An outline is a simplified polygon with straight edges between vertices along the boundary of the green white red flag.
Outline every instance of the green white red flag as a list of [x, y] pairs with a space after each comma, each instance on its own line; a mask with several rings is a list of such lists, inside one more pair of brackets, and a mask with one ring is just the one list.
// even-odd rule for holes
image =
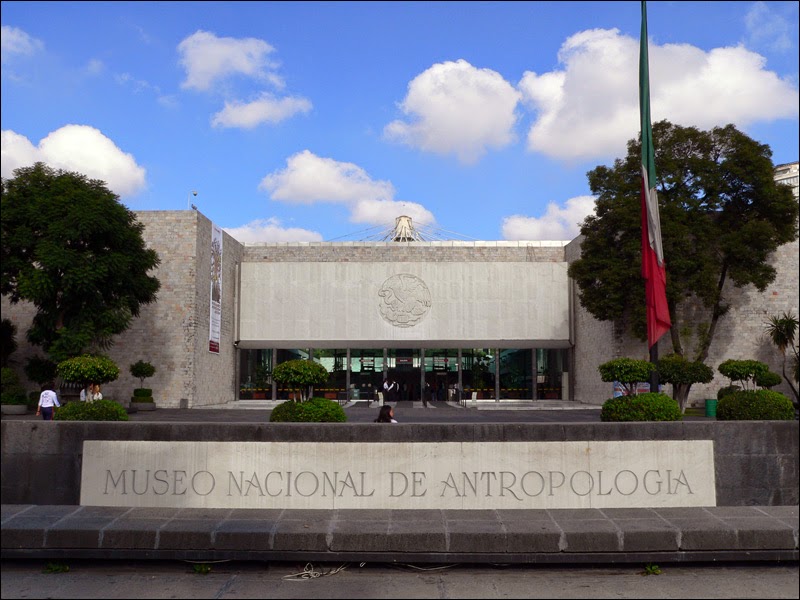
[[640, 46], [639, 79], [640, 88], [639, 94], [641, 129], [641, 153], [642, 185], [641, 189], [642, 253], [642, 275], [645, 280], [647, 319], [648, 347], [652, 348], [664, 333], [672, 327], [666, 295], [666, 270], [663, 251], [656, 184], [656, 175], [650, 111], [649, 72], [646, 2], [641, 0], [642, 18]]

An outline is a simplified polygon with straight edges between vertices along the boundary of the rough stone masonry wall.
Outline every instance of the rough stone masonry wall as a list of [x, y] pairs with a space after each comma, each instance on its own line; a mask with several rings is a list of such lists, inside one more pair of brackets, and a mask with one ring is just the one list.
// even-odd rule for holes
[[193, 392], [194, 362], [193, 340], [196, 334], [196, 251], [199, 214], [195, 211], [143, 211], [135, 213], [145, 228], [143, 234], [146, 246], [156, 251], [161, 261], [159, 266], [153, 273], [161, 283], [156, 302], [143, 307], [138, 318], [134, 320], [129, 329], [118, 337], [108, 354], [120, 366], [120, 379], [107, 385], [105, 395], [127, 404], [134, 388], [140, 387], [140, 382], [129, 374], [129, 365], [141, 359], [156, 366], [156, 374], [144, 381], [144, 387], [152, 388], [154, 399], [158, 407], [178, 408], [181, 398], [190, 398]]

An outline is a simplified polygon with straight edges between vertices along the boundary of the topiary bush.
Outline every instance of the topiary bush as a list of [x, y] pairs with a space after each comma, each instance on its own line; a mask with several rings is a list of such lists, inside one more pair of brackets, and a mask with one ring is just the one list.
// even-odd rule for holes
[[619, 382], [624, 388], [627, 396], [636, 396], [638, 392], [638, 383], [649, 381], [651, 372], [656, 369], [656, 365], [644, 360], [626, 358], [617, 358], [597, 366], [603, 382]]
[[71, 402], [56, 410], [54, 416], [54, 420], [61, 421], [128, 421], [129, 419], [126, 409], [118, 403], [108, 399], [102, 399], [91, 402]]
[[312, 360], [300, 359], [295, 359], [279, 364], [272, 372], [272, 379], [277, 382], [286, 385], [295, 391], [294, 397], [300, 396], [303, 402], [306, 400], [308, 387], [323, 384], [328, 380], [329, 374], [326, 368], [322, 365]]
[[737, 392], [741, 390], [740, 386], [734, 385], [730, 385], [719, 389], [717, 393], [717, 400], [720, 400], [725, 397]]
[[601, 411], [601, 422], [648, 421], [682, 421], [682, 414], [678, 403], [666, 394], [654, 392], [649, 392], [633, 396], [623, 396], [607, 400], [603, 405]]
[[271, 413], [270, 422], [347, 422], [347, 416], [338, 402], [316, 397], [304, 402], [289, 401], [282, 403], [274, 408]]
[[726, 396], [718, 401], [716, 420], [792, 420], [796, 417], [793, 404], [789, 398], [783, 394], [769, 390], [742, 390]]

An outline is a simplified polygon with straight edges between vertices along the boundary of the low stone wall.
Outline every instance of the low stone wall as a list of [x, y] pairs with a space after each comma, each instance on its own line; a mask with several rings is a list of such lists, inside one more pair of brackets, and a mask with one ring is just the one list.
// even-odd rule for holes
[[372, 443], [501, 442], [690, 440], [713, 440], [717, 499], [717, 506], [777, 506], [798, 504], [798, 422], [762, 421], [753, 422], [611, 423], [443, 424], [400, 424], [389, 427], [369, 424], [305, 424], [72, 422], [5, 421], [0, 424], [2, 436], [2, 496], [4, 504], [79, 505], [80, 497], [83, 444], [85, 440], [308, 442], [345, 442], [362, 444], [366, 453]]

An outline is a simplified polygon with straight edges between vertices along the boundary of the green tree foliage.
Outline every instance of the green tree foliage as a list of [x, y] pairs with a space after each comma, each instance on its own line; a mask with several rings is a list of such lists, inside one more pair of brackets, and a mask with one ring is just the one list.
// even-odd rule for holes
[[41, 385], [55, 380], [57, 373], [57, 364], [50, 360], [36, 355], [28, 359], [24, 368], [25, 375], [29, 380]]
[[[770, 147], [758, 143], [730, 125], [706, 131], [662, 121], [653, 125], [662, 236], [667, 272], [667, 298], [673, 326], [670, 331], [673, 351], [694, 361], [705, 362], [719, 319], [724, 316], [730, 303], [724, 292], [728, 282], [739, 288], [751, 284], [762, 292], [777, 276], [769, 260], [776, 248], [797, 238], [798, 205], [788, 186], [775, 183]], [[595, 214], [588, 216], [582, 224], [582, 257], [571, 264], [568, 273], [578, 283], [580, 302], [594, 317], [628, 326], [642, 341], [646, 339], [645, 293], [641, 272], [640, 141], [630, 140], [626, 157], [615, 161], [613, 167], [599, 166], [588, 173], [589, 185], [597, 200]], [[677, 309], [686, 302], [700, 302], [711, 316], [699, 322], [693, 315], [693, 327], [683, 327]], [[694, 335], [694, 351], [688, 349]]]
[[662, 393], [647, 392], [633, 397], [619, 397], [606, 400], [601, 409], [601, 422], [650, 421], [682, 421], [682, 412], [675, 400]]
[[716, 420], [795, 420], [795, 410], [790, 399], [784, 395], [770, 390], [742, 390], [726, 396], [718, 401]]
[[81, 384], [82, 388], [90, 383], [101, 384], [115, 381], [119, 376], [119, 369], [113, 360], [105, 356], [99, 355], [83, 355], [60, 362], [57, 366], [57, 374], [65, 381]]
[[[800, 347], [797, 343], [798, 319], [792, 312], [784, 312], [782, 316], [771, 316], [768, 320], [766, 326], [766, 332], [772, 342], [782, 355], [782, 374], [793, 394], [795, 407], [798, 407], [798, 389], [795, 384], [800, 383]], [[790, 375], [787, 375], [786, 363], [787, 359], [787, 350], [791, 350], [793, 357], [793, 368], [790, 367]]]
[[140, 388], [143, 388], [144, 383], [144, 379], [152, 377], [156, 373], [156, 368], [151, 363], [141, 360], [130, 365], [129, 369], [132, 376], [140, 380]]
[[696, 383], [709, 383], [713, 378], [713, 370], [702, 362], [696, 361], [692, 362], [680, 355], [672, 353], [660, 359], [658, 363], [659, 380], [663, 383], [670, 383], [673, 387], [673, 397], [679, 406], [681, 413], [685, 412], [686, 405], [691, 386]]
[[[301, 399], [305, 402], [308, 387], [314, 385], [319, 385], [325, 383], [328, 379], [328, 371], [324, 366], [311, 360], [299, 359], [284, 362], [276, 366], [272, 373], [272, 377], [276, 382], [287, 385], [296, 392], [300, 392]], [[295, 398], [299, 395], [295, 392]]]
[[123, 406], [112, 400], [106, 399], [102, 399], [91, 402], [70, 402], [63, 406], [54, 413], [54, 420], [59, 421], [128, 421], [129, 419], [127, 412]]
[[599, 365], [598, 369], [604, 382], [620, 382], [625, 390], [625, 396], [636, 396], [638, 393], [638, 383], [649, 381], [650, 373], [656, 368], [653, 364], [647, 361], [628, 358], [618, 358]]
[[754, 360], [739, 360], [729, 359], [719, 365], [718, 370], [721, 374], [737, 384], [744, 390], [750, 389], [748, 384], [757, 385], [770, 372], [768, 365], [762, 362]]
[[281, 403], [271, 411], [270, 422], [346, 422], [347, 418], [345, 412], [337, 402], [323, 398], [313, 398], [305, 402], [300, 403], [289, 401]]
[[10, 357], [16, 350], [18, 345], [16, 339], [17, 328], [10, 319], [3, 319], [0, 322], [0, 367], [7, 367], [9, 363]]
[[125, 331], [142, 306], [155, 301], [160, 282], [148, 273], [160, 263], [156, 252], [146, 248], [142, 235], [143, 226], [102, 181], [89, 179], [82, 174], [53, 169], [40, 162], [31, 167], [16, 169], [13, 178], [2, 180], [2, 274], [0, 278], [0, 292], [13, 302], [28, 301], [37, 308], [27, 339], [33, 344], [40, 346], [57, 362], [95, 348], [108, 348], [114, 336]]

